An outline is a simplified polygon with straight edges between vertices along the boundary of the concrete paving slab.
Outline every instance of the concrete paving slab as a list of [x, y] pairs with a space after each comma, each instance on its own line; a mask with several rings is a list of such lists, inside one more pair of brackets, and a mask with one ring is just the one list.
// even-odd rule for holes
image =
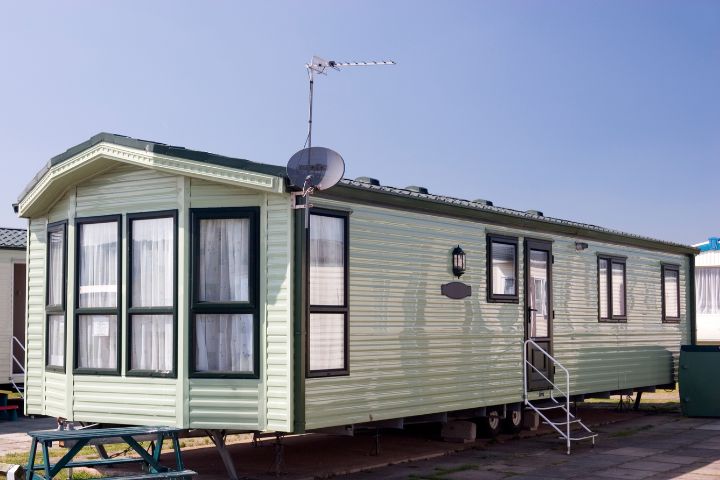
[[677, 464], [663, 462], [655, 460], [645, 460], [644, 459], [624, 463], [619, 467], [624, 468], [628, 468], [641, 470], [645, 471], [656, 472], [668, 472], [676, 469], [680, 466]]
[[682, 455], [671, 455], [662, 454], [645, 458], [646, 461], [655, 461], [682, 465], [686, 465], [698, 462], [701, 458]]
[[30, 431], [55, 429], [57, 425], [55, 418], [43, 417], [37, 417], [33, 418], [25, 417], [21, 417], [15, 421], [0, 422], [0, 455], [4, 455], [12, 453], [29, 452], [31, 443], [31, 439], [26, 433]]
[[607, 478], [620, 479], [638, 480], [651, 477], [656, 473], [651, 471], [646, 471], [616, 467], [594, 473], [597, 476]]
[[[458, 472], [450, 474], [444, 476], [445, 479], [450, 480], [500, 480], [506, 478], [507, 474], [498, 472], [475, 470], [467, 470], [469, 471]], [[517, 479], [518, 477], [513, 476], [513, 479]]]
[[701, 430], [716, 430], [720, 431], [720, 421], [713, 421], [715, 422], [708, 423], [694, 427]]
[[639, 447], [624, 447], [602, 452], [603, 454], [607, 454], [620, 456], [639, 457], [645, 457], [655, 455], [661, 453], [664, 449], [658, 449]]

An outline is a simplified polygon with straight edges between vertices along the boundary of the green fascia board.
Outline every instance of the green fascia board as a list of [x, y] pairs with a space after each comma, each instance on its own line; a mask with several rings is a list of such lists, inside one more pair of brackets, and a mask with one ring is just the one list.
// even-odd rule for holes
[[493, 207], [453, 198], [425, 194], [389, 187], [380, 187], [353, 181], [344, 180], [328, 191], [318, 193], [317, 197], [355, 202], [371, 205], [384, 206], [408, 211], [419, 212], [493, 224], [521, 228], [545, 233], [566, 235], [579, 238], [605, 242], [663, 252], [695, 256], [698, 252], [697, 248], [617, 231], [571, 221], [539, 216], [500, 207]]

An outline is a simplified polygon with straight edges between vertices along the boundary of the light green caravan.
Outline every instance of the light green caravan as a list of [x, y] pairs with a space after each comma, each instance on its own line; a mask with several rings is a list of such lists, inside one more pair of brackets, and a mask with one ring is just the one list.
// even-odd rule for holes
[[383, 186], [371, 179], [346, 180], [313, 197], [308, 230], [283, 168], [104, 133], [53, 158], [20, 196], [16, 211], [29, 221], [26, 412], [86, 422], [174, 426], [186, 429], [297, 432], [450, 414], [507, 415], [539, 398], [567, 398], [601, 393], [641, 391], [675, 383], [679, 345], [690, 343], [693, 321], [693, 248], [583, 224], [494, 206], [488, 201], [468, 201], [434, 195], [419, 187], [398, 188]]

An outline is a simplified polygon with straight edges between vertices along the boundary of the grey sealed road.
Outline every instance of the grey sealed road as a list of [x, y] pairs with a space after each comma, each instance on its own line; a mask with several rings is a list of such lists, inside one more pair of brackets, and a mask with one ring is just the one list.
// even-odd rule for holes
[[574, 479], [592, 480], [609, 479], [654, 479], [703, 480], [720, 479], [720, 419], [688, 419], [675, 414], [650, 415], [597, 428], [601, 436], [594, 448], [583, 442], [574, 444], [572, 455], [566, 455], [563, 442], [553, 435], [507, 441], [482, 448], [468, 450], [436, 459], [395, 465], [374, 470], [338, 477], [353, 480], [421, 480], [498, 480], [502, 479], [523, 480]]
[[31, 438], [25, 433], [29, 431], [53, 429], [57, 427], [56, 419], [46, 417], [33, 419], [22, 417], [15, 421], [0, 421], [0, 455], [23, 452], [26, 453], [30, 450]]

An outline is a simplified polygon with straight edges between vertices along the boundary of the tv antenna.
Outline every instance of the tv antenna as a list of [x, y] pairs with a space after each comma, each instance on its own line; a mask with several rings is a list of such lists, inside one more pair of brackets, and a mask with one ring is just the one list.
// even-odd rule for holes
[[339, 153], [324, 147], [312, 147], [313, 106], [314, 92], [314, 79], [316, 74], [326, 75], [326, 70], [331, 69], [340, 71], [341, 67], [352, 67], [393, 65], [397, 63], [391, 60], [381, 61], [342, 62], [332, 60], [328, 61], [314, 55], [311, 62], [305, 65], [308, 73], [309, 83], [309, 99], [308, 132], [304, 148], [293, 155], [289, 161], [287, 167], [288, 176], [293, 185], [302, 188], [302, 192], [293, 194], [293, 208], [305, 208], [305, 227], [309, 228], [309, 220], [308, 209], [312, 206], [309, 201], [310, 196], [317, 191], [328, 189], [341, 180], [345, 169], [344, 161]]

